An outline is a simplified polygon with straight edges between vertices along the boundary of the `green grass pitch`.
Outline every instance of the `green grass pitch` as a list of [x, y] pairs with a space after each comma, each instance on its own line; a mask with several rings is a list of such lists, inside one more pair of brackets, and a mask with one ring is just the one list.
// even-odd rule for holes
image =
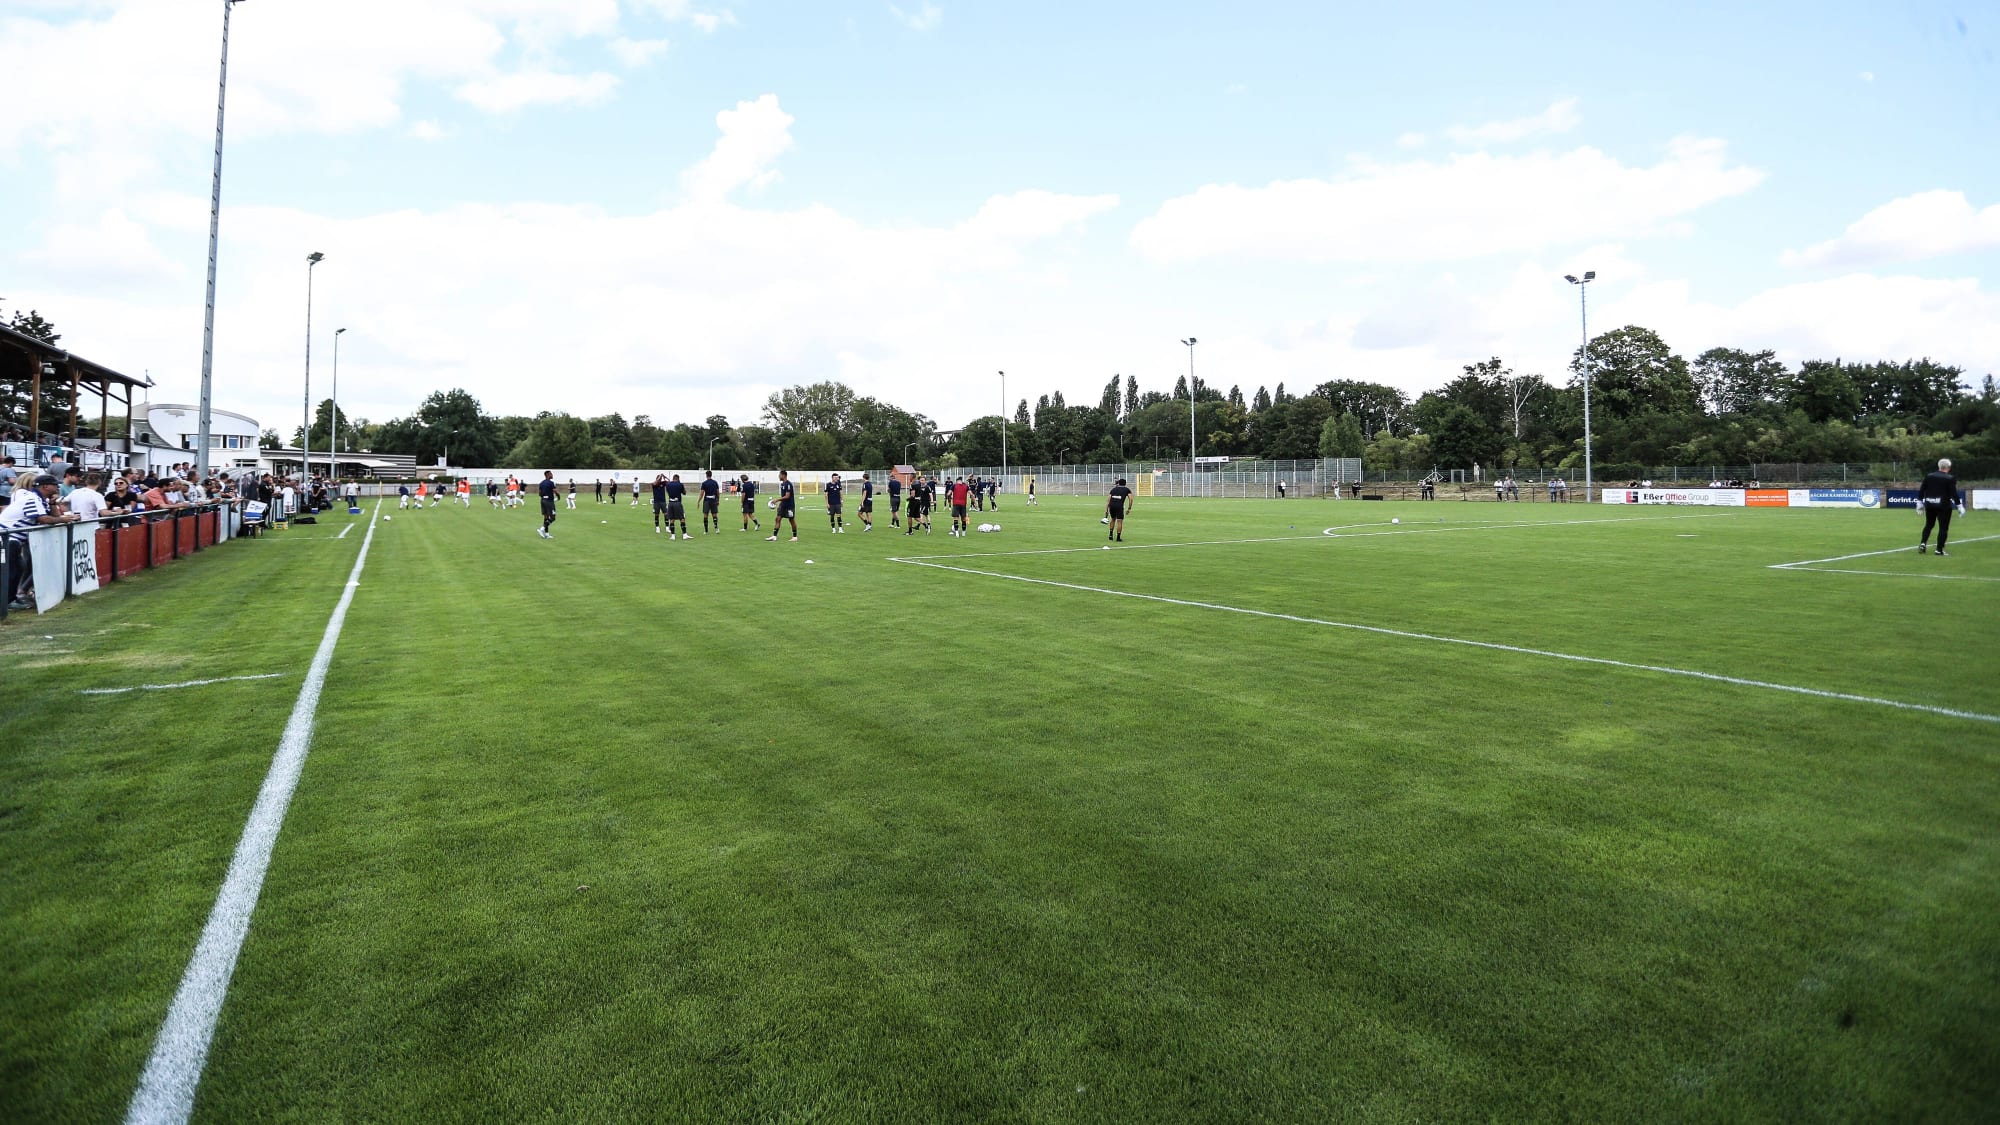
[[[829, 534], [810, 499], [796, 545], [734, 530], [677, 542], [652, 533], [648, 509], [582, 503], [540, 541], [533, 510], [440, 509], [330, 520], [196, 558], [0, 629], [0, 1114], [11, 1120], [112, 1121], [124, 1112], [332, 610], [364, 541], [372, 543], [318, 709], [315, 736], [222, 1011], [195, 1105], [198, 1121], [899, 1121], [1974, 1120], [2000, 1106], [2000, 523], [1982, 512], [1960, 522], [1951, 557], [1916, 556], [1909, 513], [1140, 499], [1122, 549], [1104, 552], [1096, 500], [1004, 496], [995, 535]], [[104, 696], [80, 690], [265, 673], [279, 677]]]

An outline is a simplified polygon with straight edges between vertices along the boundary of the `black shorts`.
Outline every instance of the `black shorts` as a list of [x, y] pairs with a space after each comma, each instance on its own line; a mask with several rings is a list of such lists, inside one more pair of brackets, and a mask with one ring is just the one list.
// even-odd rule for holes
[[719, 510], [719, 499], [715, 497], [704, 497], [701, 502], [702, 506], [702, 512], [706, 515], [718, 514]]
[[741, 501], [742, 512], [747, 515], [753, 513], [755, 509], [755, 501], [753, 497], [746, 497]]
[[873, 509], [873, 503], [872, 498], [864, 498], [859, 505], [859, 512], [864, 513], [872, 513]]
[[952, 507], [952, 514], [956, 517], [964, 517], [967, 513], [967, 505], [954, 503]]
[[842, 502], [838, 501], [829, 501], [825, 507], [830, 515], [835, 515], [842, 514], [843, 508]]
[[545, 517], [552, 518], [556, 515], [556, 504], [553, 497], [544, 497], [541, 502], [542, 513]]
[[666, 513], [668, 521], [685, 520], [682, 502], [677, 500], [670, 500], [667, 506]]
[[1117, 520], [1122, 520], [1125, 514], [1123, 505], [1117, 504], [1112, 504], [1108, 506], [1108, 515], [1110, 519]]
[[777, 511], [778, 518], [795, 518], [795, 501], [781, 501], [778, 506]]

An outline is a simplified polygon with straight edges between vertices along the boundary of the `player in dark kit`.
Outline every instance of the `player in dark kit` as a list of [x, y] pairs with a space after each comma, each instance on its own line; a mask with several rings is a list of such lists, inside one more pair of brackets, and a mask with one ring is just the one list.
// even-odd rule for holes
[[701, 505], [705, 534], [709, 534], [712, 528], [715, 533], [720, 531], [719, 501], [720, 489], [719, 483], [714, 480], [712, 471], [708, 471], [700, 485]]
[[779, 493], [774, 524], [774, 534], [765, 541], [777, 541], [787, 519], [791, 520], [791, 532], [790, 541], [796, 542], [798, 538], [798, 529], [796, 519], [796, 497], [795, 486], [789, 479], [787, 470], [779, 470]]
[[1919, 489], [1919, 500], [1925, 516], [1925, 522], [1918, 549], [1920, 555], [1928, 550], [1928, 543], [1933, 527], [1937, 530], [1937, 556], [1947, 556], [1946, 545], [1952, 516], [1960, 500], [1959, 488], [1955, 477], [1950, 471], [1953, 463], [1948, 459], [1941, 459], [1936, 470], [1925, 477]]
[[678, 524], [680, 537], [683, 541], [691, 540], [684, 512], [685, 487], [677, 473], [665, 485], [667, 504], [667, 533], [670, 538], [675, 535], [675, 525]]
[[844, 488], [838, 473], [834, 473], [825, 487], [825, 498], [831, 533], [836, 534], [844, 533], [843, 505], [844, 501]]
[[742, 530], [747, 532], [754, 525], [761, 530], [761, 522], [757, 519], [755, 511], [755, 498], [757, 490], [757, 483], [744, 473], [739, 482], [739, 489], [743, 522]]
[[919, 477], [911, 482], [908, 492], [905, 526], [905, 535], [912, 535], [916, 531], [924, 516], [923, 498], [925, 491], [923, 478]]
[[651, 486], [652, 500], [652, 509], [656, 534], [662, 533], [663, 523], [671, 534], [671, 524], [666, 520], [667, 506], [667, 478], [665, 474], [658, 474]]
[[900, 514], [903, 489], [901, 479], [891, 472], [887, 484], [892, 526], [900, 526]]
[[864, 533], [872, 531], [872, 520], [874, 488], [871, 478], [864, 474], [861, 483], [862, 496], [858, 510], [862, 520]]
[[552, 539], [550, 528], [556, 518], [556, 501], [557, 489], [552, 470], [545, 470], [543, 481], [539, 483], [542, 517], [542, 524], [538, 531], [541, 538]]
[[1109, 525], [1108, 538], [1122, 543], [1122, 530], [1127, 511], [1134, 506], [1134, 494], [1123, 478], [1118, 478], [1107, 495], [1106, 516]]

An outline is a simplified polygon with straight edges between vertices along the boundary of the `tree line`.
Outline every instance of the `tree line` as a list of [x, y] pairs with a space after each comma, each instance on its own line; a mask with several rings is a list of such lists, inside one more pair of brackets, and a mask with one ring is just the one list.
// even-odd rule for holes
[[[1593, 453], [1605, 465], [1741, 465], [1790, 462], [1914, 461], [2000, 457], [2000, 393], [1991, 374], [1974, 391], [1961, 368], [1925, 359], [1861, 362], [1816, 358], [1789, 368], [1770, 351], [1714, 347], [1688, 361], [1649, 328], [1626, 326], [1596, 336], [1574, 352], [1560, 383], [1492, 357], [1462, 366], [1461, 374], [1413, 399], [1395, 386], [1338, 378], [1294, 394], [1282, 383], [1249, 392], [1180, 376], [1169, 391], [1141, 390], [1136, 375], [1111, 375], [1095, 403], [1069, 404], [1060, 392], [1020, 400], [1005, 425], [1006, 461], [1026, 465], [1186, 459], [1192, 414], [1195, 456], [1280, 459], [1359, 456], [1372, 471], [1484, 467], [1519, 473], [1580, 468], [1583, 457], [1584, 370], [1590, 370]], [[453, 464], [613, 470], [713, 464], [716, 469], [879, 469], [908, 460], [928, 467], [999, 465], [1004, 428], [999, 415], [978, 416], [952, 432], [932, 420], [828, 380], [772, 393], [754, 424], [736, 425], [723, 415], [662, 425], [648, 416], [492, 415], [464, 388], [433, 392], [410, 414], [380, 424], [342, 414], [336, 435], [331, 400], [318, 403], [310, 446], [413, 454], [423, 463], [448, 455]], [[30, 386], [19, 379], [0, 379], [0, 413], [24, 422]], [[51, 342], [60, 339], [52, 324], [33, 311], [15, 314], [12, 326]], [[43, 388], [43, 417], [67, 417], [67, 383]], [[278, 431], [264, 430], [265, 446], [281, 444]], [[291, 445], [306, 436], [294, 426]]]

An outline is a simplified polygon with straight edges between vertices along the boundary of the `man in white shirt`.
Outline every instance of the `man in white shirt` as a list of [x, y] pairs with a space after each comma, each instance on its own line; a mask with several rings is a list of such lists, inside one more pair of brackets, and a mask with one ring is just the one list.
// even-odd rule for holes
[[65, 501], [70, 512], [81, 521], [98, 520], [104, 508], [105, 498], [100, 490], [103, 479], [102, 474], [93, 472], [87, 475], [82, 485], [71, 492]]

